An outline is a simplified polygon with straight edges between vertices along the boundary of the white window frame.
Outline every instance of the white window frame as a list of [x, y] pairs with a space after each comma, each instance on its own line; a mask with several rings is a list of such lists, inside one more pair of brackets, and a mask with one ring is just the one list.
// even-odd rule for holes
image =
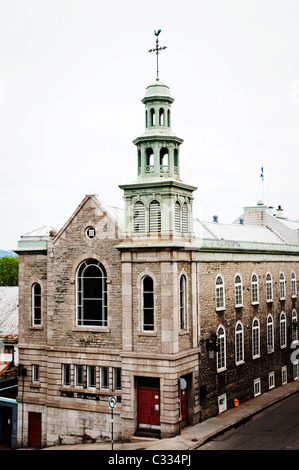
[[270, 303], [271, 302], [273, 302], [273, 285], [272, 276], [270, 272], [267, 272], [266, 277], [266, 301]]
[[292, 270], [291, 277], [291, 296], [292, 298], [296, 298], [297, 296], [297, 290], [296, 277], [296, 273], [293, 271]]
[[287, 345], [287, 340], [286, 321], [286, 315], [284, 311], [282, 311], [280, 315], [280, 346], [281, 348], [285, 348]]
[[293, 378], [294, 380], [298, 380], [299, 376], [299, 361], [297, 361], [293, 363]]
[[[62, 385], [65, 386], [71, 386], [71, 364], [62, 364]], [[68, 368], [68, 372], [67, 370]]]
[[235, 276], [234, 283], [234, 290], [235, 302], [235, 306], [236, 308], [243, 307], [243, 293], [242, 278], [240, 274], [238, 272]]
[[[259, 304], [259, 292], [258, 277], [256, 273], [253, 273], [251, 277], [251, 301], [252, 305], [256, 305]], [[256, 277], [255, 278], [255, 279], [252, 278]]]
[[[110, 374], [109, 367], [107, 366], [101, 366], [100, 369], [100, 388], [103, 390], [108, 390], [110, 389], [109, 380]], [[107, 378], [107, 383], [106, 381]]]
[[[87, 365], [87, 388], [92, 389], [96, 389], [96, 379], [97, 375], [96, 366], [91, 365]], [[94, 378], [93, 376], [94, 373]]]
[[272, 315], [268, 315], [267, 322], [267, 351], [268, 353], [272, 353], [274, 350], [274, 323]]
[[285, 300], [286, 298], [286, 291], [285, 276], [283, 272], [280, 272], [279, 281], [279, 286], [280, 300]]
[[[216, 307], [216, 311], [221, 311], [225, 310], [225, 286], [223, 276], [220, 274], [219, 273], [216, 277], [215, 284], [215, 293]], [[218, 279], [222, 280], [221, 281], [221, 283], [217, 283]]]
[[[113, 389], [116, 390], [121, 390], [121, 368], [113, 368]], [[119, 380], [119, 384], [118, 382]]]
[[253, 359], [260, 357], [260, 323], [258, 319], [258, 318], [255, 317], [253, 320], [252, 325], [252, 355]]
[[268, 380], [268, 384], [269, 390], [274, 388], [275, 386], [275, 375], [274, 371], [270, 372], [269, 371]]
[[[79, 388], [83, 388], [84, 384], [84, 366], [79, 364], [76, 364], [75, 367], [75, 387]], [[81, 373], [82, 375], [82, 383], [81, 380]]]
[[261, 395], [261, 379], [259, 378], [254, 380], [254, 397], [256, 397], [260, 395]]
[[[40, 327], [42, 324], [42, 287], [40, 282], [34, 282], [32, 285], [32, 292], [31, 290], [32, 296], [32, 326], [37, 327], [35, 326]], [[40, 292], [36, 293], [36, 288], [39, 288]], [[39, 312], [39, 317], [41, 318], [37, 318], [37, 312]], [[37, 299], [39, 299], [39, 302], [37, 302]]]
[[[226, 339], [225, 328], [221, 325], [220, 324], [217, 330], [217, 334], [219, 349], [216, 354], [216, 364], [217, 372], [221, 372], [225, 370], [226, 370]], [[224, 331], [220, 333], [219, 333], [222, 329]]]
[[[298, 320], [297, 313], [295, 309], [293, 309], [292, 312], [291, 328], [292, 334], [291, 332], [291, 337], [292, 341], [294, 341], [298, 339]], [[297, 327], [295, 329], [293, 326], [295, 322], [297, 325]]]
[[40, 374], [39, 365], [37, 364], [32, 364], [32, 383], [39, 383], [40, 381]]
[[282, 385], [288, 384], [287, 383], [287, 366], [285, 366], [287, 365], [283, 366], [281, 370], [282, 378]]
[[[179, 283], [179, 314], [180, 330], [184, 332], [187, 328], [188, 308], [188, 300], [187, 277], [185, 273], [180, 274]], [[181, 288], [181, 284], [183, 284], [183, 291]]]
[[235, 328], [235, 357], [236, 365], [238, 365], [244, 363], [244, 332], [243, 325], [241, 321], [238, 321]]

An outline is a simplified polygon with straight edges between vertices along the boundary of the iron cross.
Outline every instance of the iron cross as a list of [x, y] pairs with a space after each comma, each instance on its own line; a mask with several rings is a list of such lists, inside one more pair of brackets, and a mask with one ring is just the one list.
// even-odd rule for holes
[[162, 47], [159, 46], [159, 35], [161, 32], [161, 30], [158, 30], [158, 32], [154, 31], [154, 33], [156, 37], [156, 45], [154, 49], [151, 49], [147, 52], [154, 52], [156, 53], [157, 61], [157, 80], [159, 80], [159, 73], [158, 62], [158, 58], [159, 52], [167, 48], [166, 46]]

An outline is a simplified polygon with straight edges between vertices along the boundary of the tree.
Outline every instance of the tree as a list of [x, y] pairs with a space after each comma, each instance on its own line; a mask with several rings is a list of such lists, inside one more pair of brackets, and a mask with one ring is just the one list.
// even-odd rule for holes
[[19, 261], [18, 257], [14, 256], [4, 256], [0, 258], [0, 286], [18, 286], [18, 271]]

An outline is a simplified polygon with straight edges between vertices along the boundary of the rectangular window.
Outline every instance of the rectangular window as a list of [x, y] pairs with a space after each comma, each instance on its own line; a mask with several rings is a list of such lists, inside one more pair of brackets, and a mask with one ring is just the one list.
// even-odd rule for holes
[[96, 367], [94, 366], [87, 366], [87, 387], [90, 388], [96, 388]]
[[32, 382], [37, 383], [39, 382], [39, 365], [34, 364], [33, 366], [32, 364]]
[[101, 367], [100, 383], [101, 389], [109, 389], [109, 368], [107, 367]]
[[298, 362], [294, 362], [293, 365], [293, 376], [294, 380], [298, 380], [299, 374], [299, 369], [298, 364], [299, 364]]
[[113, 378], [114, 390], [121, 390], [121, 369], [119, 368], [114, 368], [113, 373]]
[[254, 397], [255, 397], [261, 394], [261, 381], [260, 379], [256, 379], [255, 381], [254, 379]]
[[275, 387], [275, 377], [274, 372], [270, 372], [272, 373], [269, 373], [269, 389], [271, 389]]
[[282, 385], [286, 384], [287, 382], [287, 368], [288, 367], [284, 366], [282, 368]]
[[71, 384], [71, 365], [69, 364], [63, 364], [62, 367], [62, 384], [65, 386], [70, 386]]
[[84, 373], [83, 366], [81, 365], [76, 365], [75, 368], [75, 383], [76, 387], [83, 387]]

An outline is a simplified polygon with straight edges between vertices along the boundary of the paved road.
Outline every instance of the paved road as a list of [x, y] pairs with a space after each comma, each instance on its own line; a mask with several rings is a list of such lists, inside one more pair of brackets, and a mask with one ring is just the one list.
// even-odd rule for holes
[[229, 431], [200, 447], [198, 451], [205, 450], [299, 450], [299, 403], [298, 394], [296, 394], [272, 406], [243, 425], [235, 429]]

